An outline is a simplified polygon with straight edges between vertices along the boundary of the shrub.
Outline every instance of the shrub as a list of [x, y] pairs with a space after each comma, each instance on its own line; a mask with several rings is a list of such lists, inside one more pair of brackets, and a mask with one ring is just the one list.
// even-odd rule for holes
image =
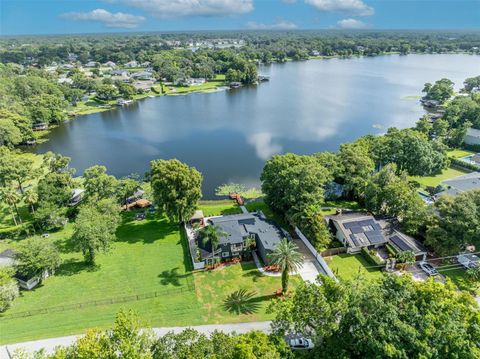
[[384, 261], [377, 257], [374, 251], [372, 250], [368, 250], [366, 247], [362, 248], [361, 253], [363, 256], [370, 264], [375, 265], [383, 265], [384, 263]]
[[459, 167], [465, 169], [474, 171], [478, 171], [480, 170], [480, 166], [470, 163], [465, 162], [459, 159], [453, 158], [452, 157], [451, 162], [455, 167]]
[[2, 312], [9, 308], [14, 299], [19, 296], [19, 292], [18, 285], [16, 281], [13, 277], [13, 271], [9, 268], [2, 268], [0, 271], [0, 312]]

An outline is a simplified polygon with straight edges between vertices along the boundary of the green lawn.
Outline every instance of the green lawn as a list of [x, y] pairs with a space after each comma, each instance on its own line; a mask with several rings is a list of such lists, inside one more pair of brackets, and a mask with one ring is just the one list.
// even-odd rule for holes
[[421, 186], [425, 187], [429, 186], [434, 187], [438, 186], [442, 181], [463, 175], [469, 172], [453, 168], [450, 167], [442, 172], [443, 173], [433, 176], [428, 176], [424, 177], [414, 176], [409, 177], [410, 180], [418, 182]]
[[340, 254], [330, 257], [326, 258], [328, 265], [336, 276], [340, 279], [347, 280], [352, 279], [358, 276], [358, 275], [362, 275], [368, 278], [374, 278], [382, 275], [382, 273], [379, 269], [373, 268], [365, 268], [371, 265], [365, 260], [361, 254], [357, 254], [353, 255], [349, 254]]
[[455, 149], [455, 150], [448, 151], [448, 156], [454, 158], [460, 158], [475, 154], [476, 153], [471, 151], [459, 149]]
[[237, 214], [242, 213], [241, 210], [234, 200], [213, 200], [211, 201], [200, 201], [199, 209], [202, 210], [205, 217], [216, 216], [222, 215]]
[[452, 280], [452, 281], [460, 290], [464, 290], [478, 295], [480, 294], [480, 288], [476, 287], [472, 283], [468, 281], [465, 268], [458, 268], [456, 269], [451, 269], [439, 270], [440, 273], [446, 277]]
[[[239, 264], [211, 272], [191, 272], [189, 255], [184, 236], [177, 225], [172, 224], [160, 216], [152, 216], [143, 221], [135, 221], [132, 213], [124, 214], [123, 222], [117, 231], [117, 238], [109, 253], [99, 254], [96, 268], [86, 267], [80, 253], [73, 250], [70, 240], [74, 227], [70, 223], [62, 231], [51, 233], [49, 239], [57, 243], [62, 252], [63, 263], [54, 276], [47, 278], [41, 286], [31, 291], [22, 291], [20, 297], [15, 300], [12, 307], [0, 316], [0, 344], [81, 333], [91, 327], [105, 328], [111, 326], [117, 312], [123, 307], [135, 310], [146, 325], [158, 327], [162, 326], [195, 325], [222, 322], [264, 320], [270, 318], [264, 311], [273, 292], [280, 287], [280, 277], [263, 277], [251, 263]], [[239, 315], [230, 313], [223, 308], [223, 302], [229, 293], [240, 288], [245, 288], [256, 293], [253, 301], [259, 306], [252, 314]], [[77, 304], [99, 300], [116, 299], [157, 292], [157, 297], [110, 304], [105, 302], [99, 306], [86, 305], [80, 308]], [[202, 205], [205, 211], [239, 210], [230, 202], [216, 205], [210, 204]], [[36, 313], [32, 316], [21, 318], [8, 318], [16, 313], [36, 310], [50, 308], [48, 313]], [[18, 241], [0, 241], [0, 250], [16, 247]], [[66, 310], [51, 311], [51, 307], [74, 305]], [[300, 279], [295, 278], [291, 280], [294, 285]]]

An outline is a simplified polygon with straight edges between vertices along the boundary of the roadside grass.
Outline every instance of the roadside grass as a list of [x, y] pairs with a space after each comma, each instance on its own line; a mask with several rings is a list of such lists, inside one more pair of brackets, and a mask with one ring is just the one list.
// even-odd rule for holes
[[231, 200], [213, 200], [211, 201], [200, 201], [198, 209], [203, 211], [204, 216], [206, 217], [223, 215], [238, 214], [243, 213], [235, 201]]
[[447, 152], [447, 155], [452, 158], [462, 158], [471, 155], [475, 154], [475, 152], [461, 149], [456, 149]]
[[[265, 313], [270, 302], [275, 296], [275, 291], [281, 288], [281, 277], [276, 277], [264, 276], [259, 272], [254, 263], [250, 262], [242, 262], [242, 263], [225, 267], [218, 270], [199, 272], [195, 273], [194, 276], [197, 298], [199, 302], [200, 308], [199, 314], [202, 315], [202, 319], [213, 323], [232, 322], [260, 321], [272, 319], [272, 315]], [[247, 302], [252, 312], [251, 314], [236, 314], [231, 312], [225, 307], [224, 302], [227, 296], [240, 289], [244, 289], [249, 292], [253, 292], [254, 296]], [[300, 276], [292, 276], [290, 279], [290, 290], [294, 289], [301, 281]]]
[[423, 177], [417, 176], [410, 176], [408, 180], [418, 182], [423, 188], [428, 187], [435, 187], [439, 185], [442, 181], [456, 177], [461, 176], [469, 172], [454, 168], [450, 167], [451, 168], [446, 169], [440, 174], [432, 176], [427, 176]]
[[353, 255], [349, 254], [341, 254], [325, 258], [326, 262], [333, 272], [339, 279], [346, 280], [354, 279], [358, 276], [363, 276], [366, 278], [375, 278], [381, 276], [382, 272], [378, 269], [374, 268], [365, 268], [370, 266], [368, 262], [365, 260], [361, 254], [357, 254]]
[[465, 268], [457, 268], [455, 269], [447, 269], [443, 270], [439, 269], [438, 271], [447, 278], [448, 278], [461, 290], [467, 291], [476, 295], [480, 295], [480, 288], [468, 280]]

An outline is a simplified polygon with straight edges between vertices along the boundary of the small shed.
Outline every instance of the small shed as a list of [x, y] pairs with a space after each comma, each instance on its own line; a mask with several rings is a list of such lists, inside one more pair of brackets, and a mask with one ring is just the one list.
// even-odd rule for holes
[[204, 215], [202, 210], [196, 210], [194, 214], [193, 215], [190, 220], [190, 224], [199, 223], [202, 227], [204, 224]]
[[2, 267], [6, 267], [13, 266], [14, 262], [14, 254], [13, 250], [10, 249], [6, 249], [6, 250], [0, 253], [0, 268]]

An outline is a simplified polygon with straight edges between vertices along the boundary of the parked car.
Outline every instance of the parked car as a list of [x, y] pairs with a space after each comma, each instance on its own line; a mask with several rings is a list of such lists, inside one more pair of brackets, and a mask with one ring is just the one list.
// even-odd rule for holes
[[294, 338], [290, 339], [288, 343], [291, 349], [293, 350], [312, 349], [314, 348], [314, 345], [311, 339], [301, 338], [303, 337], [296, 337], [298, 338]]
[[458, 262], [463, 265], [466, 269], [473, 268], [479, 265], [480, 265], [480, 259], [477, 255], [468, 253], [462, 253], [464, 254], [459, 254], [457, 257]]
[[426, 262], [420, 262], [419, 264], [422, 270], [430, 276], [436, 276], [439, 274], [437, 270], [430, 264]]

